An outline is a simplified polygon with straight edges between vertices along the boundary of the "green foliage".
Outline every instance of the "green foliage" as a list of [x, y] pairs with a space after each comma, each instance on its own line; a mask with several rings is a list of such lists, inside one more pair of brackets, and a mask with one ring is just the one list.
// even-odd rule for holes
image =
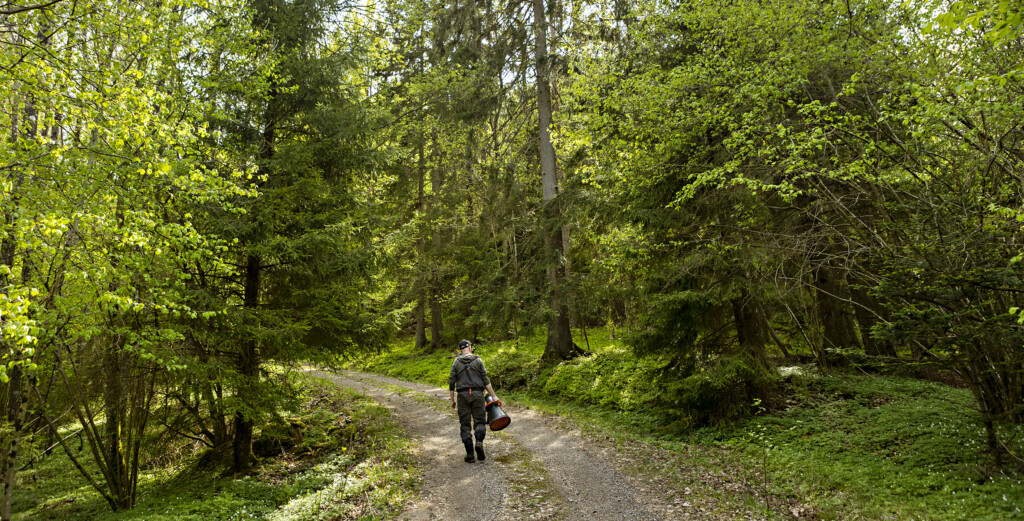
[[[584, 430], [623, 441], [633, 452], [639, 443], [642, 458], [668, 459], [668, 464], [652, 466], [647, 459], [640, 469], [646, 479], [665, 473], [682, 486], [694, 487], [691, 467], [713, 469], [711, 480], [727, 472], [732, 483], [763, 482], [763, 471], [770, 472], [768, 504], [778, 515], [791, 505], [809, 508], [823, 519], [877, 518], [954, 520], [966, 518], [992, 520], [1016, 518], [1021, 502], [1020, 474], [993, 468], [984, 445], [984, 430], [971, 406], [971, 393], [944, 384], [901, 377], [842, 374], [822, 377], [811, 367], [784, 367], [784, 377], [763, 374], [741, 358], [724, 359], [721, 366], [684, 378], [666, 379], [633, 378], [639, 373], [649, 375], [661, 366], [652, 359], [632, 357], [622, 345], [609, 339], [607, 329], [588, 330], [593, 356], [553, 365], [539, 363], [545, 342], [543, 335], [478, 346], [493, 381], [497, 381], [496, 390], [509, 404], [542, 408], [571, 418]], [[371, 359], [353, 361], [353, 366], [445, 387], [450, 358], [443, 354], [417, 355], [406, 340]], [[738, 415], [755, 411], [751, 401], [740, 402], [744, 381], [759, 382], [777, 389], [769, 395], [770, 411], [751, 417]], [[764, 500], [757, 489], [733, 495], [724, 489], [713, 491], [727, 514], [746, 508], [763, 508]], [[1024, 436], [1022, 427], [1006, 425], [1015, 441]], [[711, 417], [728, 418], [703, 428], [699, 420]], [[746, 485], [731, 485], [728, 490], [748, 490]], [[765, 446], [761, 442], [752, 432], [761, 432]], [[767, 446], [767, 470], [762, 463]]]
[[[144, 471], [136, 509], [112, 514], [95, 492], [83, 486], [63, 454], [53, 454], [22, 475], [24, 488], [15, 504], [15, 520], [41, 519], [84, 520], [199, 520], [261, 519], [278, 521], [325, 520], [349, 516], [361, 519], [393, 519], [411, 491], [415, 475], [408, 443], [384, 407], [356, 393], [313, 378], [305, 378], [301, 388], [299, 409], [281, 412], [302, 425], [302, 441], [283, 455], [267, 460], [251, 475], [240, 477], [225, 476], [222, 468], [205, 466], [192, 455], [165, 467], [148, 468]], [[276, 436], [270, 429], [260, 436]]]
[[392, 110], [391, 142], [398, 144], [396, 161], [388, 168], [387, 198], [394, 231], [389, 235], [392, 256], [383, 275], [390, 283], [387, 303], [408, 329], [430, 330], [430, 349], [437, 349], [475, 330], [497, 338], [508, 338], [547, 321], [545, 294], [551, 289], [543, 283], [540, 177], [535, 172], [537, 159], [535, 110], [523, 108], [536, 106], [533, 82], [529, 78], [535, 61], [530, 55], [530, 32], [517, 11], [481, 3], [399, 0], [381, 5], [377, 31], [391, 36], [382, 39], [374, 66], [378, 102]]
[[[773, 495], [799, 497], [814, 504], [824, 519], [844, 519], [855, 513], [870, 519], [893, 514], [899, 519], [979, 519], [992, 520], [1016, 518], [1023, 506], [1019, 474], [993, 469], [984, 444], [984, 429], [969, 406], [972, 398], [968, 392], [938, 383], [894, 377], [875, 377], [859, 375], [817, 376], [794, 376], [784, 410], [731, 425], [698, 431], [692, 439], [699, 444], [723, 442], [747, 453], [753, 464], [760, 456], [760, 447], [750, 443], [746, 433], [762, 429], [771, 446], [768, 463], [773, 473]], [[1024, 433], [1018, 425], [1009, 429]]]
[[[546, 2], [553, 27], [549, 55], [538, 65], [520, 12], [481, 2], [236, 0], [141, 2], [78, 1], [29, 6], [5, 15], [0, 50], [0, 400], [0, 453], [32, 454], [41, 444], [29, 431], [70, 412], [96, 450], [83, 456], [93, 486], [115, 510], [132, 508], [139, 461], [182, 436], [224, 452], [235, 434], [239, 457], [247, 460], [248, 427], [264, 424], [263, 435], [315, 454], [332, 441], [323, 432], [291, 441], [291, 381], [272, 377], [266, 364], [351, 363], [444, 386], [452, 341], [462, 336], [504, 340], [480, 346], [498, 386], [682, 431], [744, 415], [756, 397], [768, 403], [777, 384], [768, 348], [798, 358], [812, 353], [822, 367], [862, 356], [907, 358], [958, 374], [971, 387], [994, 460], [1009, 466], [1021, 452], [1006, 447], [1024, 421], [1024, 337], [1021, 326], [1024, 117], [1024, 21], [1019, 4], [1008, 0], [818, 2], [809, 0]], [[627, 329], [630, 349], [596, 337], [591, 355], [557, 365], [539, 360], [551, 294], [568, 297], [575, 323]], [[560, 171], [559, 222], [544, 220], [537, 171], [533, 73], [550, 65], [557, 94], [553, 129]], [[894, 418], [841, 411], [888, 427], [863, 445], [897, 445], [904, 455], [954, 449], [932, 432], [919, 452]], [[377, 356], [397, 327], [424, 329], [435, 325], [432, 354], [422, 344]], [[280, 490], [314, 487], [335, 496], [343, 485], [309, 476]], [[930, 466], [929, 460], [884, 455], [885, 465]], [[566, 286], [548, 284], [547, 268], [566, 267]], [[310, 496], [293, 515], [308, 515], [322, 496]], [[568, 234], [563, 245], [543, 243], [558, 227]], [[322, 468], [328, 475], [353, 462], [341, 459]], [[163, 479], [146, 470], [142, 489]], [[978, 433], [958, 427], [954, 434], [973, 441]], [[785, 432], [817, 434], [791, 423]], [[935, 488], [922, 474], [914, 485]]]
[[[542, 332], [527, 338], [477, 345], [474, 352], [483, 358], [489, 377], [499, 394], [510, 391], [554, 398], [576, 404], [632, 414], [649, 413], [663, 429], [684, 431], [712, 422], [736, 417], [749, 412], [749, 405], [753, 397], [766, 395], [777, 384], [777, 376], [766, 372], [762, 366], [744, 358], [727, 358], [706, 368], [683, 375], [664, 369], [668, 362], [660, 357], [638, 356], [620, 342], [611, 339], [607, 328], [588, 330], [592, 355], [557, 363], [541, 361], [545, 339]], [[350, 361], [347, 366], [446, 387], [453, 353], [417, 354], [407, 341], [402, 341], [376, 356]]]
[[778, 382], [778, 374], [768, 371], [758, 362], [746, 357], [728, 357], [711, 363], [708, 367], [698, 368], [691, 373], [662, 379], [660, 392], [655, 401], [664, 412], [666, 417], [675, 420], [670, 430], [683, 430], [731, 419], [750, 414], [753, 410], [750, 405], [756, 399], [767, 396], [774, 391]]
[[598, 354], [579, 358], [554, 366], [543, 379], [539, 389], [549, 395], [588, 405], [597, 405], [623, 411], [633, 411], [649, 407], [665, 394], [664, 382], [660, 377], [662, 368], [656, 361], [637, 357], [625, 350], [603, 350]]
[[629, 336], [638, 353], [649, 354], [661, 354], [675, 357], [681, 360], [689, 367], [694, 367], [696, 358], [700, 356], [698, 342], [702, 332], [706, 331], [701, 320], [715, 304], [711, 296], [701, 291], [684, 290], [673, 293], [655, 296], [649, 312], [643, 315], [639, 330]]
[[[188, 334], [181, 322], [208, 320], [225, 309], [188, 298], [194, 269], [212, 277], [226, 276], [233, 270], [224, 254], [228, 241], [207, 233], [195, 221], [200, 209], [232, 214], [254, 193], [242, 165], [214, 165], [208, 159], [217, 155], [203, 114], [217, 110], [211, 98], [195, 95], [199, 86], [230, 89], [222, 75], [204, 75], [212, 54], [244, 55], [251, 40], [241, 3], [228, 0], [207, 2], [58, 2], [8, 15], [0, 53], [3, 132], [0, 136], [0, 168], [4, 173], [0, 198], [1, 293], [20, 300], [17, 306], [3, 305], [5, 339], [0, 347], [4, 370], [21, 365], [28, 373], [0, 389], [6, 399], [3, 417], [16, 426], [32, 420], [36, 429], [65, 414], [78, 418], [94, 451], [81, 456], [97, 460], [93, 484], [116, 509], [132, 507], [142, 435], [154, 391], [164, 375], [187, 367], [178, 349]], [[0, 439], [5, 451], [23, 432]]]
[[[571, 51], [562, 141], [569, 149], [583, 187], [599, 194], [608, 223], [638, 226], [644, 258], [631, 251], [622, 260], [637, 265], [644, 298], [632, 314], [640, 318], [635, 344], [648, 352], [668, 353], [680, 362], [680, 379], [716, 367], [725, 380], [758, 378], [723, 359], [743, 355], [759, 361], [770, 332], [778, 347], [811, 354], [827, 366], [826, 348], [868, 350], [925, 357], [965, 376], [987, 420], [1022, 421], [1021, 344], [1011, 311], [1022, 274], [1018, 249], [1021, 155], [1019, 122], [1024, 110], [1019, 81], [1011, 80], [1021, 69], [1019, 9], [1010, 2], [907, 2], [897, 6], [873, 0], [846, 3], [794, 2], [642, 2], [630, 6], [638, 22], [625, 25], [626, 39], [599, 37], [598, 29], [623, 30], [605, 19], [588, 21]], [[992, 428], [990, 450], [999, 462], [998, 429]], [[779, 339], [772, 322], [782, 321], [793, 334]]]

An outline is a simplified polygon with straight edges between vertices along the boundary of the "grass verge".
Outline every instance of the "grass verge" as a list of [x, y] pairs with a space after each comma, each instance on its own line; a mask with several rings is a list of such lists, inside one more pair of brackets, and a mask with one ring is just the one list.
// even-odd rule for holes
[[[588, 336], [593, 356], [559, 364], [542, 363], [544, 336], [477, 346], [475, 353], [483, 357], [498, 394], [509, 403], [555, 413], [570, 419], [592, 442], [615, 445], [621, 468], [652, 485], [658, 509], [666, 518], [751, 519], [1007, 520], [1024, 519], [1024, 476], [1009, 470], [995, 470], [983, 446], [984, 434], [969, 392], [940, 383], [901, 377], [846, 373], [819, 374], [809, 367], [789, 368], [772, 411], [683, 433], [665, 430], [664, 414], [648, 407], [658, 390], [656, 374], [663, 361], [636, 357], [605, 330], [590, 330]], [[376, 356], [354, 361], [348, 367], [445, 387], [453, 352], [416, 353], [410, 342], [401, 342]], [[1018, 456], [1024, 426], [1005, 426], [1006, 438], [1015, 440]]]
[[408, 442], [385, 408], [363, 396], [308, 375], [301, 375], [302, 405], [298, 411], [287, 411], [290, 422], [303, 426], [301, 440], [278, 456], [264, 459], [252, 474], [242, 477], [227, 476], [223, 469], [202, 464], [198, 454], [184, 457], [171, 466], [141, 470], [137, 507], [126, 512], [111, 512], [107, 504], [83, 480], [63, 453], [57, 452], [20, 474], [13, 520], [121, 521], [134, 520], [159, 521], [263, 520], [274, 521], [355, 520], [392, 520], [407, 501], [417, 479]]

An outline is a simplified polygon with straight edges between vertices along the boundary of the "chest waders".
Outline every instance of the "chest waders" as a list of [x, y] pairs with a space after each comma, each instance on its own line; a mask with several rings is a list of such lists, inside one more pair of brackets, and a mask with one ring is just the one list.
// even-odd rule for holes
[[[478, 460], [482, 461], [486, 458], [482, 446], [486, 433], [486, 421], [485, 398], [486, 392], [482, 389], [475, 389], [471, 387], [457, 392], [457, 408], [460, 424], [460, 436], [466, 451], [465, 462], [471, 462]], [[462, 368], [456, 371], [457, 377], [470, 369], [470, 364], [464, 364]], [[476, 445], [474, 449], [474, 436], [476, 441]]]

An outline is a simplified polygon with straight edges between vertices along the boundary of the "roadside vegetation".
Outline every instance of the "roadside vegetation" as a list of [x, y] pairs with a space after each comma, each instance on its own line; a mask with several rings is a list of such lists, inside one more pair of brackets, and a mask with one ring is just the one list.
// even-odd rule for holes
[[[229, 463], [211, 460], [215, 454], [196, 443], [182, 444], [179, 438], [170, 444], [153, 443], [162, 449], [146, 455], [139, 478], [138, 503], [134, 509], [112, 513], [104, 499], [83, 481], [66, 455], [59, 450], [39, 458], [20, 474], [23, 483], [14, 505], [14, 520], [112, 521], [116, 520], [177, 521], [250, 520], [289, 521], [342, 520], [383, 520], [395, 518], [415, 486], [417, 477], [404, 433], [392, 420], [386, 408], [359, 394], [309, 376], [297, 375], [295, 407], [279, 410], [272, 421], [259, 427], [253, 449], [260, 462], [251, 472], [237, 476], [229, 472]], [[71, 437], [73, 449], [88, 451], [88, 447]], [[62, 432], [74, 432], [75, 426], [69, 424]]]
[[[478, 343], [474, 352], [483, 357], [498, 394], [509, 404], [564, 415], [594, 442], [616, 445], [625, 469], [680, 499], [676, 512], [703, 512], [712, 519], [731, 519], [739, 512], [782, 519], [1010, 520], [1024, 518], [1024, 475], [1012, 470], [994, 468], [985, 445], [985, 431], [967, 388], [896, 373], [896, 368], [874, 369], [851, 367], [822, 373], [811, 364], [783, 366], [767, 401], [751, 405], [752, 415], [719, 418], [703, 427], [685, 422], [686, 409], [670, 409], [672, 398], [664, 396], [665, 382], [657, 374], [664, 362], [655, 357], [638, 357], [604, 328], [588, 331], [590, 355], [559, 363], [541, 361], [543, 334], [508, 342]], [[446, 387], [452, 352], [417, 353], [411, 341], [400, 341], [378, 355], [351, 361], [347, 367]], [[1024, 428], [1005, 424], [1014, 454], [1021, 454]]]
[[[669, 443], [672, 466], [690, 470], [706, 454], [708, 470], [675, 483], [705, 483], [714, 505], [681, 499], [678, 507], [754, 512], [831, 517], [1009, 518], [1018, 514], [1024, 414], [1024, 11], [1011, 0], [561, 0], [453, 2], [449, 0], [7, 0], [0, 9], [0, 519], [21, 519], [186, 516], [225, 519], [321, 509], [320, 499], [291, 500], [342, 485], [319, 475], [356, 476], [371, 454], [321, 459], [285, 447], [299, 403], [276, 368], [359, 360], [372, 370], [440, 383], [450, 347], [461, 337], [510, 340], [480, 344], [502, 393], [612, 429], [652, 450]], [[278, 456], [324, 466], [319, 472], [275, 470]], [[377, 486], [350, 499], [375, 506]], [[201, 490], [195, 513], [174, 511]], [[341, 517], [388, 515], [358, 506]], [[211, 472], [193, 454], [210, 449]]]

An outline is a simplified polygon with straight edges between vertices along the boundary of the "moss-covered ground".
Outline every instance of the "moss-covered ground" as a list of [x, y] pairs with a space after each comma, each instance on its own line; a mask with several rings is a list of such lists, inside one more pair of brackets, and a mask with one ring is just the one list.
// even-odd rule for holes
[[[294, 425], [302, 425], [301, 440], [274, 456], [263, 458], [254, 472], [242, 477], [229, 475], [223, 466], [205, 462], [196, 446], [177, 447], [176, 454], [155, 460], [141, 471], [136, 508], [122, 512], [112, 512], [100, 495], [87, 484], [65, 455], [58, 450], [19, 474], [19, 485], [15, 492], [14, 520], [166, 521], [265, 520], [269, 521], [376, 520], [393, 519], [412, 492], [416, 479], [409, 443], [384, 407], [358, 394], [302, 374], [298, 387], [302, 393], [300, 410], [280, 412]], [[82, 462], [89, 462], [86, 452], [81, 452]]]
[[[1024, 476], [1009, 466], [997, 470], [984, 446], [984, 432], [969, 391], [932, 381], [852, 370], [822, 374], [809, 367], [787, 367], [770, 410], [750, 417], [684, 431], [672, 430], [664, 419], [666, 415], [649, 407], [659, 390], [656, 375], [663, 361], [635, 357], [622, 342], [611, 339], [607, 330], [590, 330], [587, 335], [593, 355], [557, 365], [540, 361], [544, 337], [478, 344], [475, 353], [483, 357], [498, 394], [506, 401], [564, 415], [594, 437], [628, 449], [636, 463], [631, 471], [686, 493], [684, 505], [700, 505], [728, 520], [728, 511], [760, 512], [763, 517], [781, 519], [1006, 520], [1024, 519]], [[425, 354], [416, 352], [409, 341], [401, 341], [378, 355], [351, 361], [348, 367], [446, 387], [453, 350]], [[1004, 425], [1002, 431], [1016, 457], [1021, 457], [1022, 426]]]

